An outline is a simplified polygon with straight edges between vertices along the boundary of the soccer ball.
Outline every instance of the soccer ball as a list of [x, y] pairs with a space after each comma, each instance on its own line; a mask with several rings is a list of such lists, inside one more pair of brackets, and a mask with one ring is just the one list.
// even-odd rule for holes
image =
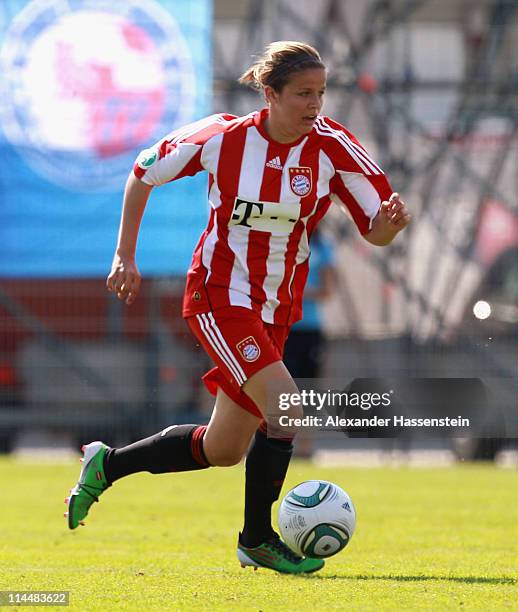
[[349, 542], [354, 532], [356, 523], [356, 513], [351, 499], [348, 494], [334, 483], [318, 480], [309, 480], [301, 483], [289, 491], [281, 502], [278, 513], [278, 525], [284, 541], [293, 551], [302, 556], [314, 558], [326, 558], [334, 555], [343, 549]]

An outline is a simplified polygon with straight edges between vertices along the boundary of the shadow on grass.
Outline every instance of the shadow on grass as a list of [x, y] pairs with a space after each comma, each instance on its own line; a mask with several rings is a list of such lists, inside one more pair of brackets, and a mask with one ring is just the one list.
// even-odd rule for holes
[[374, 581], [416, 582], [427, 581], [453, 582], [469, 584], [518, 585], [518, 579], [506, 576], [498, 577], [462, 576], [446, 576], [424, 575], [369, 575], [365, 574], [349, 575], [329, 575], [313, 574], [307, 577], [324, 581], [329, 580], [344, 580], [353, 581], [357, 580]]

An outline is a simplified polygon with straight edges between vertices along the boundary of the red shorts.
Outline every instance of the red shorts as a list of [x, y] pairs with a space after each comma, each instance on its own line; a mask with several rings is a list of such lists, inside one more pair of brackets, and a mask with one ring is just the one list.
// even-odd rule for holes
[[211, 394], [216, 395], [219, 386], [234, 401], [244, 409], [259, 417], [263, 417], [255, 403], [242, 390], [242, 385], [253, 375], [268, 365], [282, 359], [285, 343], [290, 327], [265, 323], [255, 311], [243, 307], [231, 306], [218, 309], [217, 311], [199, 314], [186, 319], [192, 331], [217, 366], [204, 375], [202, 379]]

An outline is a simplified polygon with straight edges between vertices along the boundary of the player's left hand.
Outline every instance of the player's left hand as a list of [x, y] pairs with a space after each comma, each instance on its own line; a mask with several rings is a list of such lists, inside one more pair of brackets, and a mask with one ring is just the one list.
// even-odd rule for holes
[[399, 232], [407, 226], [411, 222], [411, 217], [405, 204], [400, 198], [399, 193], [393, 193], [390, 197], [388, 201], [384, 201], [381, 206], [380, 213], [387, 224]]

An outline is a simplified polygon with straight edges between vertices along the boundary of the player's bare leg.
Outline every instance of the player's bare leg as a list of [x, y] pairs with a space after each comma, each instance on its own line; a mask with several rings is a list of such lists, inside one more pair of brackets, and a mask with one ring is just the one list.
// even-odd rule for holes
[[[297, 427], [293, 425], [293, 419], [302, 418], [304, 414], [301, 405], [290, 404], [286, 410], [281, 410], [279, 400], [281, 394], [298, 394], [299, 390], [291, 375], [282, 361], [277, 361], [265, 367], [247, 380], [242, 389], [254, 402], [260, 410], [268, 426], [268, 438], [289, 438], [293, 439], [297, 432]], [[281, 416], [286, 417], [290, 423], [282, 426], [279, 420]]]
[[218, 388], [215, 405], [204, 438], [204, 452], [209, 463], [214, 466], [229, 466], [237, 464], [247, 452], [251, 440], [260, 423], [260, 419], [242, 408], [231, 399], [222, 389]]

